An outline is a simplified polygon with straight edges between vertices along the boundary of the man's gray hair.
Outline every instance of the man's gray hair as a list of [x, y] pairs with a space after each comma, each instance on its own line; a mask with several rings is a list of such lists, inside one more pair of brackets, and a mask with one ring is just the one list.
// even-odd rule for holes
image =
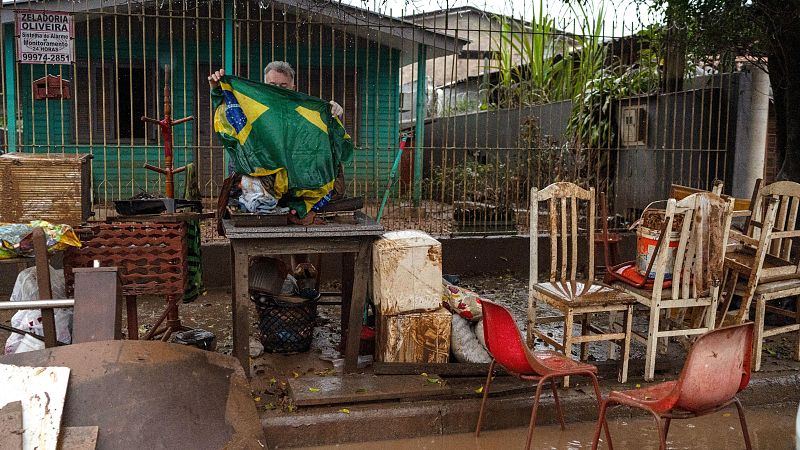
[[266, 83], [266, 77], [269, 72], [274, 70], [283, 74], [290, 77], [294, 83], [295, 79], [295, 71], [289, 63], [284, 61], [273, 61], [268, 64], [264, 69], [263, 76]]

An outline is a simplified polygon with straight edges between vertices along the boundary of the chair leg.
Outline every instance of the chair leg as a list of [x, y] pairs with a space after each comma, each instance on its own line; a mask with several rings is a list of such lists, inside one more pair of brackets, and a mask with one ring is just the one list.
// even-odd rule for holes
[[526, 450], [530, 450], [532, 443], [532, 438], [535, 427], [538, 407], [542, 388], [544, 384], [548, 379], [548, 377], [544, 377], [538, 382], [531, 414], [531, 418], [527, 437], [526, 446]]
[[609, 405], [609, 401], [601, 401], [599, 414], [597, 423], [592, 443], [592, 450], [597, 450], [601, 432], [605, 428], [607, 442], [609, 450], [613, 450], [613, 445], [611, 440], [610, 431], [608, 425], [606, 421], [606, 413]]
[[[599, 383], [595, 374], [587, 371], [587, 376], [589, 376], [592, 382], [593, 388], [595, 392], [597, 399], [598, 404], [598, 408], [602, 409], [603, 400], [599, 385]], [[604, 423], [606, 432], [606, 437], [610, 445], [611, 440], [610, 431], [607, 423]], [[605, 421], [604, 417], [602, 421]]]
[[738, 413], [745, 443], [746, 450], [752, 450], [752, 446], [746, 421], [744, 410], [738, 398], [735, 398], [734, 400]]
[[[798, 330], [795, 350], [795, 360], [800, 362], [800, 330]], [[795, 297], [796, 321], [797, 324], [800, 324], [800, 297]]]
[[[581, 336], [586, 336], [589, 332], [589, 323], [590, 313], [583, 314], [581, 325]], [[588, 356], [589, 342], [584, 342], [580, 344], [580, 361], [586, 361]]]
[[[613, 360], [617, 359], [617, 346], [616, 342], [610, 340], [607, 341], [609, 346], [608, 349], [608, 359]], [[616, 319], [618, 312], [616, 311], [609, 311], [609, 332], [612, 333], [615, 331], [616, 325]]]
[[483, 387], [483, 396], [481, 402], [478, 419], [475, 432], [476, 437], [479, 437], [481, 429], [483, 419], [490, 386], [492, 379], [493, 372], [496, 361], [492, 358], [489, 368], [487, 376], [485, 383]]
[[563, 415], [563, 412], [558, 395], [558, 390], [554, 378], [551, 378], [550, 380], [554, 398], [556, 408], [559, 418], [562, 432], [565, 430], [565, 423]]
[[666, 450], [666, 438], [665, 425], [662, 419], [658, 414], [653, 411], [649, 411], [653, 416], [655, 420], [656, 424], [657, 431], [659, 436], [659, 450]]
[[[573, 314], [571, 310], [567, 310], [565, 316], [564, 315], [565, 322], [563, 334], [563, 351], [564, 355], [568, 358], [572, 358], [572, 346], [573, 324], [574, 319]], [[565, 376], [562, 384], [564, 388], [570, 388], [569, 376], [566, 377]]]
[[651, 306], [650, 313], [646, 350], [645, 372], [644, 377], [645, 381], [652, 381], [654, 378], [658, 339], [657, 337], [659, 329], [660, 309], [656, 306]]
[[632, 335], [633, 305], [630, 305], [624, 313], [624, 329], [625, 337], [623, 341], [623, 348], [620, 374], [618, 380], [621, 383], [626, 383], [627, 381]]
[[754, 349], [753, 354], [754, 364], [753, 371], [760, 371], [763, 346], [763, 338], [765, 314], [765, 309], [766, 303], [763, 296], [756, 296], [756, 303], [755, 325], [754, 336]]
[[664, 438], [666, 439], [668, 435], [670, 428], [671, 422], [671, 418], [667, 417], [665, 418], [664, 419]]

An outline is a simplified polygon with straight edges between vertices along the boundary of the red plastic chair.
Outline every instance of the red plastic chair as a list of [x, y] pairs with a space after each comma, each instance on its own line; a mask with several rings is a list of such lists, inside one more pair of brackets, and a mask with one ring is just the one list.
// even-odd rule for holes
[[509, 373], [523, 380], [538, 380], [531, 416], [526, 445], [525, 449], [530, 449], [534, 430], [541, 391], [546, 382], [550, 382], [562, 431], [565, 427], [563, 413], [559, 400], [556, 382], [566, 376], [586, 376], [591, 378], [599, 406], [602, 399], [596, 375], [597, 370], [595, 366], [576, 361], [558, 352], [552, 351], [532, 351], [526, 346], [510, 312], [504, 307], [490, 301], [481, 299], [483, 313], [485, 342], [493, 358], [483, 388], [483, 395], [476, 430], [476, 437], [480, 436], [480, 432], [495, 364], [499, 364]]
[[748, 386], [750, 378], [754, 326], [751, 322], [714, 330], [702, 335], [694, 344], [678, 379], [654, 385], [646, 388], [626, 391], [612, 391], [607, 399], [602, 402], [592, 448], [596, 450], [601, 430], [605, 427], [609, 450], [613, 448], [605, 417], [609, 406], [620, 405], [643, 409], [651, 413], [656, 421], [659, 433], [660, 449], [666, 449], [666, 441], [671, 419], [691, 418], [713, 413], [735, 403], [739, 415], [746, 448], [752, 449], [743, 408], [736, 395]]

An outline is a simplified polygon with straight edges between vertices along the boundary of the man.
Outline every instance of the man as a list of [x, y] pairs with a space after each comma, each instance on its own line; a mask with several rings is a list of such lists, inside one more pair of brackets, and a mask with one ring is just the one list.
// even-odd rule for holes
[[[295, 71], [289, 63], [282, 61], [273, 61], [266, 66], [264, 70], [264, 83], [281, 87], [286, 89], [295, 90]], [[224, 68], [212, 73], [208, 78], [209, 84], [212, 90], [218, 88], [220, 78], [225, 75]], [[332, 115], [339, 117], [343, 114], [343, 109], [336, 101], [330, 101]]]
[[[295, 91], [295, 71], [290, 64], [284, 61], [272, 61], [264, 69], [264, 83]], [[292, 267], [294, 267], [294, 274], [300, 278], [316, 278], [316, 269], [307, 260], [306, 255], [292, 255]], [[208, 81], [212, 91], [218, 88], [220, 78], [226, 74], [223, 68], [209, 75]], [[342, 169], [340, 165], [335, 185], [335, 189], [342, 194], [344, 191], [344, 186]], [[343, 108], [336, 102], [332, 100], [330, 102], [332, 115], [339, 118], [343, 113]], [[299, 223], [306, 225], [310, 222], [313, 223], [315, 214], [311, 211], [304, 220]], [[229, 169], [229, 174], [235, 173], [232, 160]]]

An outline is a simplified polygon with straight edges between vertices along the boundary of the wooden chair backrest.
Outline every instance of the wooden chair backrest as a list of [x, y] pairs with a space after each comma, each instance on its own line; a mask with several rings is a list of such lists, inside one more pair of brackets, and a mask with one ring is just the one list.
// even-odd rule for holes
[[550, 240], [550, 260], [549, 281], [576, 281], [579, 257], [578, 238], [579, 231], [578, 220], [581, 206], [586, 206], [588, 232], [586, 253], [588, 257], [587, 280], [593, 280], [594, 274], [595, 193], [594, 187], [587, 190], [568, 182], [556, 182], [541, 190], [531, 189], [530, 224], [530, 286], [538, 282], [538, 207], [540, 202], [548, 202], [548, 228]]
[[[677, 200], [681, 200], [695, 193], [710, 192], [705, 190], [676, 184], [672, 184], [669, 197]], [[753, 199], [748, 199], [734, 198], [734, 216], [747, 216], [749, 213]], [[711, 191], [716, 194], [725, 197], [723, 194], [724, 182], [721, 180], [714, 180]], [[761, 185], [762, 179], [757, 179], [753, 193], [754, 197]]]
[[[702, 273], [703, 260], [698, 253], [699, 244], [698, 234], [693, 231], [696, 224], [695, 217], [700, 211], [704, 200], [723, 208], [723, 227], [721, 241], [722, 249], [726, 247], [730, 228], [733, 209], [733, 198], [725, 199], [718, 195], [710, 192], [702, 192], [693, 194], [681, 200], [669, 199], [667, 203], [664, 226], [661, 233], [664, 237], [659, 240], [659, 244], [655, 252], [653, 267], [655, 274], [653, 293], [654, 298], [660, 298], [667, 269], [672, 268], [672, 300], [695, 298], [699, 295], [696, 288], [697, 280], [692, 280], [694, 273]], [[669, 240], [668, 235], [676, 216], [682, 216], [683, 220], [673, 266], [668, 268]], [[711, 295], [717, 295], [720, 286], [713, 286]], [[711, 264], [717, 264], [722, 267], [724, 260], [707, 262]], [[710, 236], [703, 236], [704, 242], [710, 242]], [[724, 252], [720, 252], [719, 258], [724, 258]]]
[[[797, 228], [798, 210], [800, 206], [800, 183], [788, 181], [779, 181], [763, 187], [756, 198], [756, 203], [753, 209], [753, 218], [762, 218], [766, 211], [765, 200], [771, 196], [777, 199], [778, 207], [771, 239], [769, 254], [787, 261], [792, 261], [792, 245], [795, 238], [800, 237], [800, 232]], [[746, 232], [748, 236], [758, 239], [760, 234], [759, 226], [760, 224], [752, 219]], [[797, 267], [800, 273], [800, 258], [798, 258]]]

